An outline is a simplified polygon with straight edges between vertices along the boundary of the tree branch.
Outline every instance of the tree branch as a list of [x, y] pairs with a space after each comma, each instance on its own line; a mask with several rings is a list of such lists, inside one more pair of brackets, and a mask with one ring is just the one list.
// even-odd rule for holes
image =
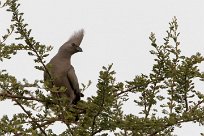
[[[15, 98], [12, 98], [12, 101], [13, 99], [16, 103], [16, 104], [20, 106], [21, 108], [27, 115], [37, 127], [37, 128], [41, 129], [39, 130], [45, 135], [43, 136], [47, 136], [46, 132], [45, 132], [35, 119], [33, 118], [31, 113], [25, 109], [21, 103]], [[7, 93], [11, 95], [8, 91]]]
[[[178, 124], [181, 124], [182, 123], [194, 121], [199, 119], [199, 117], [195, 117], [197, 118], [187, 119], [182, 119], [182, 117], [179, 121], [179, 119], [174, 123], [169, 123], [165, 125], [160, 129], [149, 135], [150, 136], [154, 136], [158, 133], [161, 132], [169, 127], [174, 126]], [[190, 114], [191, 114], [191, 113], [190, 112]]]
[[40, 102], [47, 102], [44, 100], [32, 97], [28, 97], [16, 95], [14, 95], [7, 93], [0, 93], [0, 96], [5, 97], [11, 98], [11, 99], [15, 98], [28, 100], [32, 100]]
[[[101, 91], [103, 91], [102, 95], [103, 93], [102, 98], [102, 103], [101, 103], [99, 111], [97, 113], [93, 118], [92, 127], [91, 126], [92, 130], [91, 136], [94, 136], [97, 132], [98, 134], [98, 130], [94, 131], [95, 127], [96, 119], [100, 114], [102, 112], [104, 103], [105, 103], [105, 90], [103, 85], [103, 90]], [[103, 129], [99, 131], [101, 131], [104, 129], [100, 128], [101, 129]]]

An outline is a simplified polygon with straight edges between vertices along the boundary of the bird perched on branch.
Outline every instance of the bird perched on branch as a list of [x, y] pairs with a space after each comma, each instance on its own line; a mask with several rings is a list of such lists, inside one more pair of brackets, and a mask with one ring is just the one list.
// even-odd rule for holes
[[58, 88], [63, 87], [65, 88], [65, 91], [61, 92], [60, 91], [52, 92], [51, 90], [51, 94], [55, 97], [61, 97], [59, 98], [67, 97], [69, 100], [68, 105], [72, 104], [76, 105], [76, 104], [80, 99], [80, 97], [83, 97], [83, 94], [80, 92], [78, 80], [76, 75], [75, 72], [74, 68], [71, 64], [71, 59], [72, 55], [78, 52], [82, 52], [82, 48], [80, 46], [81, 43], [84, 35], [84, 30], [82, 29], [73, 34], [68, 41], [63, 44], [59, 49], [58, 52], [51, 60], [47, 65], [47, 71], [44, 72], [44, 79], [46, 84], [49, 88], [58, 87]]

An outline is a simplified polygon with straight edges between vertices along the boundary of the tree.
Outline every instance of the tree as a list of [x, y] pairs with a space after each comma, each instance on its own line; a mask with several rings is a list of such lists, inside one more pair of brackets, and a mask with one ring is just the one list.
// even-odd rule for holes
[[[97, 86], [97, 94], [88, 98], [84, 101], [80, 101], [77, 105], [67, 109], [64, 98], [57, 101], [63, 101], [60, 105], [55, 100], [59, 98], [53, 98], [47, 88], [43, 85], [44, 81], [38, 80], [31, 83], [26, 80], [20, 81], [14, 75], [10, 75], [6, 70], [0, 70], [0, 100], [3, 101], [9, 99], [22, 109], [22, 112], [15, 114], [10, 118], [5, 114], [0, 121], [0, 135], [12, 134], [15, 135], [43, 135], [47, 136], [51, 135], [55, 135], [49, 127], [54, 122], [59, 121], [66, 125], [67, 129], [60, 135], [81, 136], [107, 135], [111, 131], [117, 136], [127, 136], [131, 135], [138, 136], [171, 135], [175, 127], [181, 127], [181, 124], [187, 122], [199, 123], [200, 125], [204, 125], [204, 96], [200, 91], [195, 89], [195, 80], [199, 79], [202, 83], [204, 79], [204, 75], [200, 70], [198, 66], [204, 59], [200, 53], [188, 57], [181, 55], [177, 20], [175, 16], [169, 24], [169, 29], [162, 45], [157, 45], [155, 34], [152, 32], [149, 38], [153, 49], [149, 52], [154, 56], [154, 64], [151, 72], [147, 75], [144, 74], [138, 75], [131, 81], [121, 82], [117, 82], [115, 76], [115, 72], [112, 67], [112, 64], [106, 67], [103, 67], [99, 74]], [[53, 47], [42, 45], [31, 36], [31, 29], [29, 29], [23, 18], [23, 13], [20, 12], [18, 8], [20, 5], [17, 0], [8, 0], [0, 6], [12, 14], [11, 25], [7, 30], [7, 34], [3, 35], [0, 41], [0, 60], [10, 59], [15, 55], [21, 51], [26, 51], [29, 56], [33, 56], [36, 70], [47, 71], [44, 58], [48, 56]], [[142, 109], [138, 114], [124, 114], [122, 108], [123, 104], [127, 102], [129, 95], [135, 95], [135, 109]], [[6, 39], [14, 33], [19, 34], [15, 41], [19, 44], [14, 43], [10, 45], [6, 44]], [[82, 84], [84, 92], [90, 84], [90, 83], [86, 85]], [[79, 121], [75, 121], [76, 115], [80, 116]], [[57, 91], [54, 87], [52, 91]]]

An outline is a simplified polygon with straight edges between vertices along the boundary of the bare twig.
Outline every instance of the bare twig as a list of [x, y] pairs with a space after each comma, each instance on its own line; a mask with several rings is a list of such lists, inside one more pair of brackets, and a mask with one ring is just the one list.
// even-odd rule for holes
[[204, 103], [204, 98], [202, 101], [198, 101], [198, 102], [190, 111], [192, 112], [196, 110], [199, 106], [200, 105], [203, 103]]
[[104, 129], [101, 128], [93, 132], [91, 136], [93, 136], [98, 133], [102, 131]]
[[142, 87], [140, 86], [135, 86], [133, 87], [126, 89], [128, 90], [121, 91], [121, 92], [116, 94], [115, 97], [116, 97], [125, 93], [130, 92], [134, 89], [139, 88], [137, 87]]

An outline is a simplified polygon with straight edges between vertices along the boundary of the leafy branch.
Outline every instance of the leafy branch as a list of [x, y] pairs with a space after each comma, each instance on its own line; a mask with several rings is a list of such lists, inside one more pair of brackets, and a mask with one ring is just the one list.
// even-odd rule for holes
[[[149, 52], [154, 56], [154, 63], [151, 72], [147, 74], [136, 75], [133, 80], [124, 82], [116, 82], [115, 71], [112, 70], [113, 64], [107, 67], [103, 67], [99, 74], [96, 95], [87, 98], [79, 102], [77, 106], [69, 107], [65, 106], [66, 100], [62, 98], [56, 98], [49, 95], [46, 90], [47, 88], [42, 85], [43, 81], [37, 80], [30, 84], [26, 79], [18, 81], [15, 76], [10, 75], [4, 70], [0, 71], [0, 101], [9, 99], [22, 109], [22, 113], [14, 114], [11, 120], [6, 115], [1, 118], [0, 123], [0, 135], [12, 134], [17, 135], [55, 135], [49, 127], [56, 122], [60, 122], [66, 125], [66, 129], [60, 135], [81, 136], [79, 135], [88, 136], [100, 135], [105, 136], [112, 132], [117, 136], [128, 135], [142, 136], [147, 135], [154, 136], [158, 135], [162, 136], [171, 135], [175, 127], [181, 127], [181, 124], [187, 122], [197, 122], [203, 126], [204, 124], [204, 94], [195, 88], [195, 80], [200, 79], [201, 84], [204, 80], [204, 75], [199, 68], [199, 64], [204, 61], [204, 57], [199, 53], [188, 57], [181, 55], [178, 27], [177, 20], [175, 16], [169, 24], [169, 29], [162, 45], [158, 44], [155, 34], [152, 32], [149, 38], [153, 49]], [[7, 11], [12, 13], [11, 25], [0, 41], [0, 60], [9, 59], [19, 51], [23, 50], [27, 51], [28, 55], [34, 56], [35, 68], [49, 73], [45, 65], [45, 58], [52, 49], [52, 47], [43, 45], [36, 41], [31, 35], [32, 30], [27, 28], [28, 27], [23, 18], [23, 13], [19, 12], [19, 5], [17, 0], [8, 0], [2, 5], [0, 4], [1, 9], [8, 7]], [[135, 106], [126, 106], [127, 109], [134, 109], [138, 113], [127, 114], [123, 113], [124, 104], [128, 104], [130, 95], [135, 96], [134, 102]], [[6, 45], [6, 40], [15, 32], [19, 36], [15, 39], [21, 44], [16, 44]], [[84, 92], [90, 84], [90, 81], [87, 86], [82, 84]], [[79, 116], [78, 123], [74, 120]], [[54, 86], [52, 89], [55, 90]]]

